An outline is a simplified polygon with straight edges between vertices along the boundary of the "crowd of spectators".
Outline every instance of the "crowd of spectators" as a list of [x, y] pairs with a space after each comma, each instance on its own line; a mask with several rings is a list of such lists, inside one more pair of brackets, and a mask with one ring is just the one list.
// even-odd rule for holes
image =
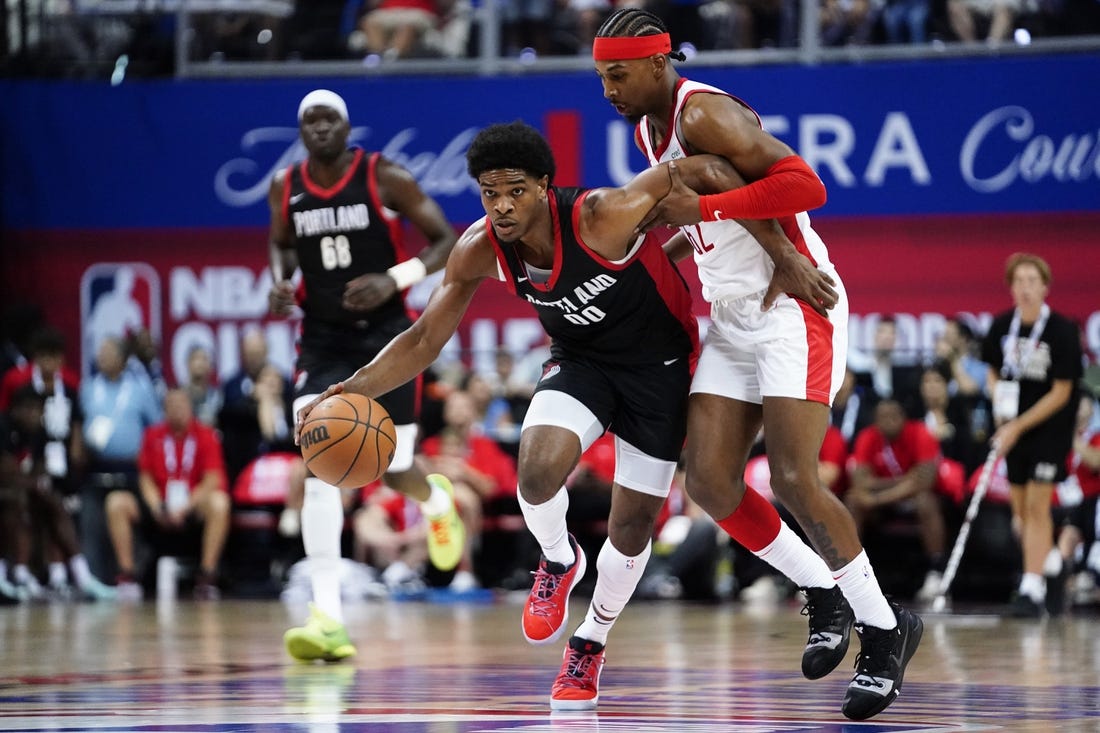
[[[302, 557], [299, 516], [304, 469], [293, 443], [289, 378], [271, 363], [261, 329], [243, 335], [239, 373], [217, 381], [212, 354], [197, 348], [187, 356], [187, 371], [170, 384], [159, 371], [158, 347], [143, 333], [101, 340], [93, 374], [82, 379], [68, 368], [62, 335], [39, 320], [24, 318], [6, 334], [0, 383], [0, 538], [0, 600], [7, 602], [52, 599], [138, 600], [153, 587], [155, 559], [166, 554], [188, 558], [195, 597], [214, 600], [241, 578], [244, 553], [226, 552], [235, 533], [250, 533], [248, 544], [284, 554], [260, 558], [275, 588], [293, 575], [289, 566]], [[986, 455], [992, 427], [984, 364], [978, 360], [976, 338], [963, 321], [949, 320], [930, 354], [912, 355], [897, 349], [896, 323], [884, 316], [866, 353], [853, 352], [820, 456], [820, 479], [847, 503], [887, 586], [895, 593], [930, 601], [938, 589], [948, 551]], [[539, 552], [525, 530], [515, 496], [518, 431], [540, 370], [530, 367], [544, 355], [542, 346], [528, 355], [498, 352], [491, 374], [462, 370], [426, 374], [418, 462], [449, 477], [471, 542], [457, 571], [443, 577], [426, 562], [425, 523], [414, 503], [378, 482], [346, 496], [349, 596], [369, 597], [426, 592], [435, 586], [461, 593], [480, 588], [523, 589]], [[643, 597], [697, 599], [778, 597], [795, 591], [746, 551], [732, 546], [685, 494], [680, 471], [656, 531], [653, 562], [637, 593]], [[570, 480], [570, 525], [581, 543], [597, 547], [605, 537], [614, 468], [614, 444], [607, 435], [587, 450]], [[1100, 493], [1100, 420], [1094, 393], [1084, 388], [1070, 477], [1058, 491], [1052, 512], [1071, 519], [1082, 499]], [[999, 592], [1010, 588], [1020, 564], [1000, 468], [982, 515], [990, 525], [971, 536], [982, 579], [1004, 575]], [[1064, 562], [1052, 564], [1051, 574], [1081, 602], [1093, 602], [1100, 555], [1094, 529], [1058, 521], [1058, 547]], [[766, 436], [761, 434], [744, 478], [760, 492], [770, 494]], [[267, 518], [262, 523], [234, 521], [259, 507]]]
[[[186, 54], [193, 61], [248, 60], [360, 60], [369, 65], [400, 59], [425, 58], [446, 59], [478, 57], [487, 26], [502, 56], [525, 59], [587, 54], [599, 25], [612, 11], [626, 4], [642, 6], [663, 17], [675, 42], [700, 51], [798, 47], [803, 0], [499, 0], [490, 6], [480, 0], [202, 0], [191, 4]], [[164, 0], [136, 4], [126, 0], [99, 0], [77, 3], [36, 0], [6, 0], [6, 12], [0, 14], [0, 58], [14, 74], [124, 78], [127, 73], [145, 76], [172, 74], [175, 60], [177, 3]], [[819, 0], [820, 45], [919, 44], [946, 42], [1027, 43], [1032, 37], [1100, 34], [1100, 6], [1093, 0]]]

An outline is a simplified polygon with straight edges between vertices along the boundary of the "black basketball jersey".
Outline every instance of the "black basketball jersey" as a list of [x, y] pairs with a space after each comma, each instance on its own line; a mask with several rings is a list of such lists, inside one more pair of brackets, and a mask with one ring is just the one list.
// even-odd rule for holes
[[675, 266], [656, 242], [647, 242], [635, 247], [627, 258], [617, 263], [604, 259], [578, 239], [574, 226], [587, 189], [550, 187], [549, 200], [555, 240], [554, 264], [547, 283], [532, 282], [529, 270], [512, 244], [498, 242], [487, 218], [487, 230], [509, 290], [533, 304], [549, 337], [556, 357], [562, 349], [593, 359], [620, 364], [640, 364], [684, 358], [694, 359], [698, 349], [698, 325], [692, 313], [690, 290]]
[[301, 304], [305, 313], [303, 341], [316, 340], [316, 334], [324, 333], [327, 341], [344, 330], [361, 336], [367, 329], [374, 333], [387, 324], [401, 323], [400, 328], [383, 328], [388, 333], [400, 332], [408, 322], [403, 296], [399, 293], [377, 309], [367, 313], [346, 310], [342, 305], [345, 284], [365, 273], [381, 273], [407, 258], [403, 251], [402, 232], [397, 215], [383, 207], [378, 191], [376, 168], [380, 155], [355, 149], [354, 158], [344, 177], [331, 188], [323, 188], [309, 178], [306, 160], [287, 169], [283, 203], [284, 219], [294, 233], [299, 266], [303, 275], [304, 293]]
[[[1078, 403], [1076, 391], [1077, 383], [1083, 374], [1081, 344], [1079, 331], [1076, 322], [1052, 310], [1035, 347], [1029, 351], [1026, 346], [1034, 325], [1021, 324], [1015, 342], [1009, 345], [1009, 333], [1015, 310], [1009, 310], [996, 315], [982, 343], [981, 359], [999, 373], [1005, 363], [1005, 347], [1014, 347], [1017, 362], [1020, 366], [1018, 412], [1022, 413], [1029, 409], [1051, 389], [1055, 380], [1070, 380], [1075, 386], [1074, 397], [1044, 422], [1028, 432], [1033, 435], [1050, 431], [1057, 435], [1073, 435]], [[1010, 378], [1014, 375], [1000, 374], [1001, 378]]]

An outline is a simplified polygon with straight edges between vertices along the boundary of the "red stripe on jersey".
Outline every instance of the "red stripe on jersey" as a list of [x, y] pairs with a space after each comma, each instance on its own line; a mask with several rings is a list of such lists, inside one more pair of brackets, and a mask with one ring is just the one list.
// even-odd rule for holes
[[352, 161], [344, 175], [333, 187], [325, 188], [312, 181], [308, 172], [308, 159], [301, 162], [300, 171], [304, 185], [308, 192], [314, 196], [323, 199], [329, 199], [341, 192], [354, 175], [355, 171], [361, 160], [364, 152], [361, 148], [356, 148]]
[[818, 266], [817, 262], [812, 255], [804, 238], [801, 230], [797, 222], [796, 216], [788, 216], [778, 219], [779, 224], [788, 238], [794, 245], [797, 251], [807, 257], [814, 266]]
[[289, 209], [289, 201], [291, 189], [291, 181], [293, 169], [293, 165], [289, 165], [286, 170], [283, 183], [282, 202], [281, 207], [283, 223], [289, 226], [290, 222]]
[[503, 281], [509, 291], [513, 295], [517, 295], [514, 277], [509, 265], [502, 251], [502, 246], [496, 237], [488, 217], [484, 217], [484, 224], [487, 237], [494, 250], [498, 266], [504, 277]]
[[[555, 199], [550, 207], [550, 211], [552, 222], [552, 233], [554, 248], [554, 257], [552, 271], [548, 280], [544, 285], [533, 282], [529, 283], [537, 290], [550, 291], [555, 287], [560, 275], [563, 259], [563, 249], [561, 237], [561, 227], [559, 217], [559, 204], [556, 191], [550, 189], [547, 194]], [[579, 201], [574, 203], [574, 212], [578, 207]]]
[[[660, 160], [669, 145], [677, 127], [675, 115], [677, 110], [675, 103], [669, 111], [670, 117], [665, 122], [665, 134], [660, 146], [653, 153], [654, 160]], [[687, 82], [687, 78], [681, 77], [677, 82], [674, 95], [674, 99], [678, 96], [680, 88], [683, 84]], [[652, 146], [652, 137], [649, 138], [647, 147]], [[641, 128], [641, 120], [639, 123], [639, 135]]]
[[[367, 166], [366, 175], [366, 183], [371, 200], [376, 210], [385, 215], [386, 207], [382, 200], [377, 177], [377, 166], [382, 154], [375, 152], [370, 155]], [[394, 217], [383, 217], [389, 233], [389, 238], [394, 250], [395, 264], [410, 259], [404, 248], [404, 232], [399, 217]]]
[[820, 315], [811, 306], [800, 300], [796, 300], [803, 313], [806, 331], [807, 351], [806, 399], [829, 405], [833, 370], [833, 325], [827, 318]]
[[691, 347], [690, 363], [693, 374], [698, 359], [700, 347], [698, 323], [692, 311], [692, 299], [689, 287], [679, 271], [665, 253], [658, 239], [649, 235], [636, 257], [643, 265], [656, 285], [658, 292], [670, 313], [674, 315], [681, 324], [690, 339]]

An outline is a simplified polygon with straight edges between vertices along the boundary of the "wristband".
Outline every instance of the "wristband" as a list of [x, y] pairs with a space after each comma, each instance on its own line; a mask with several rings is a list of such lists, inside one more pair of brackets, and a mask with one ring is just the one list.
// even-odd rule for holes
[[417, 257], [413, 257], [390, 268], [385, 273], [393, 279], [399, 291], [404, 290], [421, 281], [427, 276], [427, 270], [425, 265], [421, 259]]

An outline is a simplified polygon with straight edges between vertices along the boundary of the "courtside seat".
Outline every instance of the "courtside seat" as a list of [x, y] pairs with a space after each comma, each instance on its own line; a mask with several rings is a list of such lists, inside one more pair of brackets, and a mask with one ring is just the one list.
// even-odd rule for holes
[[289, 563], [288, 555], [298, 555], [298, 549], [290, 550], [287, 546], [291, 541], [279, 535], [277, 529], [280, 514], [284, 508], [294, 469], [302, 460], [298, 453], [284, 452], [263, 454], [248, 464], [235, 481], [231, 491], [232, 507], [230, 533], [223, 564], [234, 585], [238, 587], [259, 585], [275, 590], [282, 582], [277, 569], [281, 562]]

